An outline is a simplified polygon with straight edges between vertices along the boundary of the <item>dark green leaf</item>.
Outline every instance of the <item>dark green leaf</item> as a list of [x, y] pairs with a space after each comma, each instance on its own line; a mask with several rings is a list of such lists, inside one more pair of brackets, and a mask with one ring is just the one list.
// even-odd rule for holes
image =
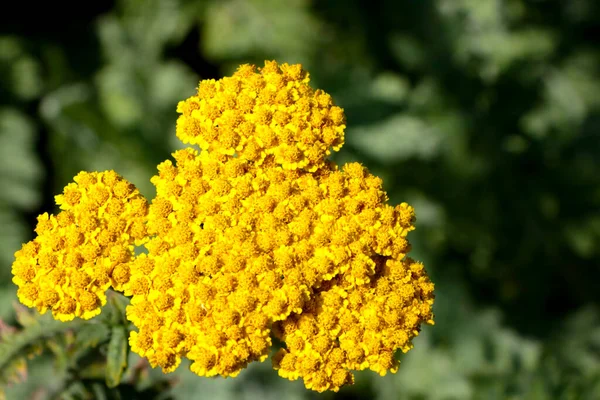
[[106, 382], [107, 386], [112, 388], [119, 385], [124, 371], [127, 366], [127, 359], [129, 347], [128, 348], [127, 331], [123, 326], [116, 326], [112, 328], [111, 337], [108, 347], [106, 370]]

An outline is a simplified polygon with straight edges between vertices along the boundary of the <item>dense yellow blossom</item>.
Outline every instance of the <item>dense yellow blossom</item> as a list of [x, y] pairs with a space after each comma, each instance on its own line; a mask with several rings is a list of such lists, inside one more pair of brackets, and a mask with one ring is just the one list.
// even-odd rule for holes
[[133, 257], [134, 243], [141, 244], [146, 236], [145, 219], [147, 212], [147, 203], [136, 188], [112, 171], [97, 173], [81, 172], [56, 200], [62, 211], [56, 216], [45, 213], [39, 216], [36, 229], [37, 237], [24, 245], [15, 255], [16, 259], [12, 266], [13, 282], [19, 287], [18, 296], [21, 302], [30, 307], [36, 307], [42, 314], [50, 309], [56, 319], [67, 321], [77, 317], [88, 319], [100, 313], [100, 306], [106, 303], [106, 291], [111, 286], [118, 290], [129, 278], [129, 264]]
[[[172, 158], [158, 165], [158, 174], [151, 179], [157, 194], [148, 207], [137, 191], [113, 173], [81, 173], [57, 200], [63, 210], [58, 216], [41, 215], [37, 238], [19, 250], [13, 269], [21, 301], [43, 311], [51, 307], [56, 318], [90, 317], [98, 313], [108, 287], [132, 297], [126, 315], [136, 328], [129, 337], [131, 349], [168, 373], [176, 369], [184, 356], [192, 361], [191, 370], [201, 376], [234, 377], [251, 362], [267, 359], [274, 336], [284, 344], [272, 361], [280, 376], [293, 380], [302, 378], [307, 388], [318, 391], [334, 390], [354, 381], [352, 371], [370, 369], [382, 375], [397, 371], [396, 350], [408, 351], [423, 322], [432, 324], [433, 287], [422, 265], [406, 256], [411, 249], [406, 235], [414, 229], [415, 213], [407, 203], [391, 207], [381, 181], [356, 162], [339, 167], [326, 159], [330, 152], [340, 150], [344, 139], [345, 119], [342, 109], [333, 105], [330, 95], [308, 87], [308, 74], [299, 66], [267, 62], [261, 70], [243, 64], [232, 77], [200, 82], [198, 94], [178, 104], [177, 136], [185, 143], [201, 147], [176, 150]], [[148, 251], [133, 258], [133, 245], [144, 245]]]
[[[364, 362], [344, 361], [335, 368], [335, 375], [318, 384], [310, 373], [302, 369], [286, 370], [276, 363], [282, 376], [290, 378], [304, 377], [308, 387], [318, 390], [335, 389], [352, 379], [348, 370], [370, 368], [380, 373], [394, 368], [393, 353], [398, 347], [406, 350], [421, 321], [431, 319], [431, 285], [420, 269], [412, 276], [409, 268], [393, 260], [401, 260], [410, 248], [405, 236], [413, 229], [414, 211], [406, 203], [394, 208], [384, 203], [387, 199], [381, 187], [382, 182], [356, 163], [347, 164], [342, 169], [330, 164], [315, 172], [283, 169], [269, 154], [258, 167], [248, 160], [215, 153], [185, 149], [174, 152], [175, 164], [167, 161], [159, 165], [159, 174], [152, 179], [158, 192], [149, 209], [148, 230], [154, 236], [147, 245], [149, 252], [133, 264], [131, 280], [124, 293], [133, 295], [128, 317], [140, 330], [131, 337], [132, 348], [166, 371], [174, 370], [184, 355], [193, 361], [192, 370], [202, 376], [234, 376], [251, 361], [265, 359], [270, 346], [270, 333], [273, 322], [282, 320], [285, 327], [299, 315], [304, 320], [329, 317], [336, 312], [343, 312], [343, 298], [348, 297], [356, 303], [346, 313], [357, 316], [354, 326], [366, 325], [387, 339], [388, 331], [401, 331], [406, 339], [400, 344], [393, 341], [380, 346], [383, 350], [372, 348]], [[343, 351], [355, 344], [341, 334], [338, 322], [329, 321], [325, 328], [316, 323], [310, 337], [341, 342]], [[396, 320], [375, 307], [391, 293], [406, 284], [423, 286], [423, 294], [414, 290], [399, 301], [386, 305]], [[320, 307], [308, 312], [324, 296], [338, 296], [338, 304], [331, 309]], [[280, 339], [297, 343], [299, 337], [282, 335]], [[416, 318], [410, 322], [399, 320], [414, 311]], [[360, 315], [363, 311], [372, 317], [366, 322]], [[394, 282], [388, 277], [396, 264], [399, 271], [393, 272]], [[385, 283], [388, 290], [374, 290]], [[375, 324], [374, 317], [387, 319]], [[173, 340], [171, 347], [166, 345], [165, 340]]]
[[342, 274], [323, 285], [315, 291], [311, 304], [300, 314], [295, 314], [275, 325], [275, 335], [285, 342], [288, 348], [279, 350], [273, 361], [281, 376], [294, 380], [302, 377], [307, 388], [319, 391], [336, 390], [341, 386], [353, 382], [352, 370], [370, 369], [384, 376], [388, 371], [396, 372], [399, 364], [393, 356], [397, 348], [405, 352], [412, 347], [410, 340], [417, 335], [421, 321], [432, 323], [433, 285], [424, 273], [423, 266], [407, 257], [400, 262], [387, 257], [374, 256], [375, 274], [369, 284], [353, 286]]
[[331, 96], [320, 90], [313, 90], [308, 84], [310, 75], [299, 65], [279, 64], [267, 61], [258, 74], [252, 65], [242, 65], [232, 77], [226, 77], [220, 80], [205, 80], [200, 83], [197, 95], [179, 103], [177, 110], [182, 114], [177, 121], [177, 135], [184, 143], [197, 144], [204, 150], [230, 155], [235, 154], [241, 158], [260, 164], [268, 154], [274, 155], [274, 162], [288, 169], [303, 169], [311, 172], [324, 165], [325, 158], [333, 150], [338, 151], [344, 143], [345, 116], [342, 109], [333, 105]]

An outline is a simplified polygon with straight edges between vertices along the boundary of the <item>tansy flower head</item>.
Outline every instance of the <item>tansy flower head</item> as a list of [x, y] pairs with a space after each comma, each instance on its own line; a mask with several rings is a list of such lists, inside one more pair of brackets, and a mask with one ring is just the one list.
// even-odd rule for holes
[[[387, 198], [379, 180], [358, 164], [347, 164], [341, 170], [331, 164], [315, 172], [284, 169], [269, 157], [260, 165], [214, 152], [185, 149], [174, 153], [175, 164], [168, 161], [160, 165], [158, 175], [152, 178], [158, 192], [149, 209], [148, 229], [154, 236], [147, 245], [149, 252], [133, 262], [131, 279], [124, 292], [133, 296], [128, 312], [131, 320], [140, 330], [131, 339], [132, 349], [143, 355], [152, 355], [167, 348], [161, 338], [170, 336], [176, 328], [180, 342], [169, 350], [174, 357], [148, 357], [151, 363], [169, 371], [175, 368], [184, 356], [192, 360], [192, 371], [203, 376], [236, 376], [249, 362], [265, 360], [271, 344], [270, 335], [274, 322], [277, 335], [288, 346], [274, 361], [282, 376], [292, 379], [303, 377], [307, 387], [317, 390], [335, 390], [353, 380], [351, 370], [371, 369], [382, 374], [397, 367], [393, 354], [396, 349], [408, 350], [410, 339], [417, 334], [420, 321], [430, 321], [431, 289], [422, 295], [413, 285], [431, 285], [422, 271], [413, 277], [408, 261], [401, 262], [410, 248], [405, 236], [414, 228], [414, 209], [404, 203], [395, 208], [385, 204]], [[347, 349], [361, 345], [362, 336], [344, 336], [345, 329], [370, 332], [371, 345], [364, 358], [348, 356]], [[413, 289], [400, 301], [386, 303], [386, 298], [406, 283]], [[409, 325], [401, 320], [408, 311], [415, 313]], [[327, 361], [332, 373], [323, 375], [321, 365]], [[389, 339], [395, 332], [403, 332], [401, 341]], [[293, 366], [281, 358], [300, 360]], [[336, 365], [329, 359], [330, 353], [335, 355]]]
[[18, 295], [21, 302], [30, 307], [35, 307], [42, 313], [51, 310], [55, 318], [65, 321], [78, 317], [88, 319], [100, 313], [100, 308], [106, 301], [105, 291], [111, 286], [118, 290], [129, 278], [129, 264], [133, 257], [133, 246], [135, 242], [142, 243], [145, 237], [145, 218], [147, 211], [147, 203], [136, 188], [112, 171], [103, 172], [81, 173], [75, 177], [75, 182], [68, 185], [62, 195], [56, 196], [56, 201], [62, 210], [57, 216], [46, 213], [39, 216], [36, 231], [37, 237], [23, 246], [15, 255], [16, 259], [12, 266], [13, 282], [19, 287]]
[[177, 110], [181, 113], [177, 123], [177, 135], [184, 143], [197, 144], [204, 150], [231, 155], [259, 164], [269, 155], [273, 155], [274, 162], [286, 169], [302, 169], [313, 171], [323, 166], [325, 158], [332, 150], [338, 151], [344, 143], [345, 116], [342, 109], [334, 105], [330, 96], [320, 90], [314, 90], [308, 85], [309, 77], [300, 65], [278, 64], [272, 60], [257, 72], [254, 66], [242, 65], [234, 75], [217, 81], [205, 80], [200, 83], [197, 95], [179, 103]]
[[[326, 160], [331, 151], [341, 149], [345, 124], [343, 110], [333, 105], [330, 95], [308, 86], [308, 74], [299, 66], [268, 62], [257, 72], [254, 66], [242, 65], [232, 77], [199, 82], [198, 94], [178, 104], [177, 136], [185, 143], [201, 146], [175, 151], [173, 158], [158, 165], [158, 173], [150, 180], [156, 187], [156, 196], [148, 207], [137, 191], [114, 173], [81, 173], [57, 200], [63, 211], [57, 216], [40, 216], [37, 238], [19, 250], [13, 269], [21, 301], [42, 311], [52, 309], [56, 318], [90, 317], [98, 313], [108, 287], [132, 297], [126, 315], [136, 328], [129, 337], [131, 349], [168, 373], [176, 369], [184, 356], [192, 361], [191, 370], [201, 376], [234, 377], [251, 362], [267, 359], [274, 335], [285, 344], [272, 361], [281, 376], [293, 380], [303, 378], [306, 387], [317, 391], [334, 390], [354, 381], [352, 371], [370, 369], [380, 374], [397, 371], [396, 350], [408, 351], [423, 322], [432, 324], [433, 286], [421, 264], [405, 256], [411, 249], [406, 235], [414, 229], [415, 213], [409, 204], [389, 205], [380, 179], [355, 162], [339, 167]], [[132, 258], [134, 244], [146, 246], [148, 253]]]
[[409, 341], [418, 334], [420, 322], [432, 323], [433, 285], [425, 275], [422, 266], [407, 257], [400, 262], [387, 257], [375, 256], [375, 273], [368, 284], [354, 285], [340, 276], [330, 281], [314, 292], [314, 306], [312, 310], [291, 316], [275, 326], [275, 335], [286, 343], [286, 348], [279, 351], [272, 362], [281, 376], [292, 380], [303, 378], [307, 388], [319, 391], [330, 390], [337, 391], [341, 386], [353, 382], [352, 370], [370, 369], [382, 375], [396, 372], [399, 366], [393, 354], [398, 349], [406, 353], [412, 346]]

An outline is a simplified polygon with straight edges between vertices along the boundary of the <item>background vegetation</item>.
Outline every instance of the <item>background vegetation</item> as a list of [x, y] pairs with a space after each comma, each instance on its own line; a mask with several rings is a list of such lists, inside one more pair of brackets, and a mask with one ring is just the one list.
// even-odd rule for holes
[[[599, 399], [600, 387], [600, 49], [592, 37], [600, 37], [600, 3], [593, 0], [365, 0], [122, 0], [89, 2], [95, 6], [61, 6], [56, 2], [11, 2], [16, 8], [2, 13], [0, 27], [0, 313], [0, 386], [18, 380], [6, 391], [9, 399], [326, 399]], [[53, 199], [79, 170], [115, 169], [152, 198], [150, 180], [156, 165], [178, 146], [174, 136], [176, 102], [192, 95], [199, 79], [222, 77], [244, 62], [262, 64], [264, 59], [303, 64], [311, 73], [313, 87], [325, 88], [346, 111], [348, 119], [347, 143], [336, 161], [359, 160], [384, 179], [392, 203], [407, 201], [417, 209], [417, 230], [411, 234], [415, 258], [424, 261], [437, 286], [436, 325], [424, 329], [411, 352], [401, 356], [400, 372], [381, 378], [369, 372], [358, 374], [357, 386], [319, 396], [304, 389], [302, 383], [279, 379], [268, 363], [253, 366], [234, 380], [198, 378], [184, 369], [165, 377], [120, 347], [122, 302], [116, 297], [100, 321], [59, 325], [12, 305], [16, 299], [10, 271], [14, 251], [31, 238], [37, 214], [55, 209]], [[120, 386], [113, 387], [125, 358], [130, 359]], [[111, 375], [105, 381], [107, 353]]]

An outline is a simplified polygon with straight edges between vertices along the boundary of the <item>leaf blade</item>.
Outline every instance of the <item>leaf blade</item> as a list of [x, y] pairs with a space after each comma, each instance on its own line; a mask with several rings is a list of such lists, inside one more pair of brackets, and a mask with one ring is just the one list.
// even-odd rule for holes
[[124, 326], [116, 326], [112, 328], [111, 337], [108, 347], [106, 371], [106, 383], [108, 387], [112, 388], [116, 387], [120, 384], [123, 373], [127, 366], [128, 349], [129, 349], [127, 341], [127, 332]]

